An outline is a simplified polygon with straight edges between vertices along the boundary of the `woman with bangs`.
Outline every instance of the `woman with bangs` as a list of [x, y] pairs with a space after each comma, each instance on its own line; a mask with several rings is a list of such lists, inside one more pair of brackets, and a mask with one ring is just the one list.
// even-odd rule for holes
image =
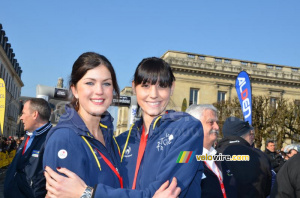
[[[202, 163], [196, 161], [194, 155], [202, 153], [203, 143], [203, 131], [201, 123], [188, 114], [183, 112], [167, 111], [166, 109], [175, 87], [175, 78], [170, 66], [163, 60], [159, 58], [152, 57], [141, 60], [135, 72], [132, 84], [133, 92], [136, 95], [138, 104], [142, 112], [142, 118], [134, 123], [129, 130], [116, 137], [121, 151], [121, 165], [127, 169], [123, 174], [124, 183], [128, 184], [127, 187], [142, 192], [144, 197], [150, 197], [154, 195], [157, 189], [166, 181], [175, 177], [181, 190], [180, 197], [201, 197], [201, 189], [200, 185], [202, 174]], [[98, 185], [95, 189], [95, 197], [107, 196], [111, 197], [115, 197], [119, 196], [124, 197], [124, 193], [134, 198], [136, 194], [129, 190], [119, 189], [106, 188], [102, 185]], [[81, 181], [68, 170], [64, 169], [58, 171], [71, 176], [65, 180], [70, 185], [79, 186]], [[189, 160], [184, 161], [190, 163], [182, 163], [181, 158], [182, 151], [189, 151]], [[58, 182], [54, 185], [62, 183]]]

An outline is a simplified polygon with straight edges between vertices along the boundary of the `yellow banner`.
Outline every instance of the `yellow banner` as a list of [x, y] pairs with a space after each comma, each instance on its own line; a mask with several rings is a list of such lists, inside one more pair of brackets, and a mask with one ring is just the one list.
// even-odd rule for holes
[[6, 92], [5, 83], [1, 77], [0, 79], [0, 120], [1, 132], [3, 135], [4, 120], [5, 116], [5, 112]]

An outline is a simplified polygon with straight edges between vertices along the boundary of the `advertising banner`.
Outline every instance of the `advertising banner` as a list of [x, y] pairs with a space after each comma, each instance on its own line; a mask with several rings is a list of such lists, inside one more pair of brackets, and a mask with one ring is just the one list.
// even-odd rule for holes
[[235, 86], [242, 110], [244, 118], [244, 120], [249, 122], [250, 125], [252, 125], [252, 90], [249, 76], [246, 71], [241, 71], [238, 75], [237, 77]]
[[0, 80], [0, 119], [1, 133], [3, 134], [4, 123], [5, 113], [5, 108], [6, 96], [6, 92], [5, 83], [1, 77]]

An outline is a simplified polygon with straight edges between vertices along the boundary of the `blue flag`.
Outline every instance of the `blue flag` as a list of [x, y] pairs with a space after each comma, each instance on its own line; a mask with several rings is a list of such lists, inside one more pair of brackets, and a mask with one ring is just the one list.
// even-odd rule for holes
[[236, 85], [235, 85], [237, 93], [240, 103], [245, 121], [248, 121], [251, 126], [252, 124], [252, 90], [250, 82], [249, 76], [246, 71], [241, 71], [238, 75], [236, 81]]

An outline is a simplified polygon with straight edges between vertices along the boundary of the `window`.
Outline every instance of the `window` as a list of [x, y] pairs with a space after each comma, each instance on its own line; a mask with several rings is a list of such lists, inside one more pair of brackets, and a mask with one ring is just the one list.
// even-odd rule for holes
[[191, 88], [190, 89], [190, 96], [189, 105], [196, 104], [198, 104], [198, 97], [199, 89]]
[[199, 56], [200, 61], [201, 60], [205, 60], [205, 57], [203, 56]]
[[218, 96], [217, 101], [219, 102], [227, 100], [226, 99], [226, 92], [220, 91], [218, 91]]
[[280, 66], [276, 66], [276, 70], [282, 70], [282, 67]]
[[222, 59], [220, 58], [215, 58], [215, 62], [222, 62]]
[[277, 108], [277, 98], [273, 97], [271, 97], [270, 100], [270, 106], [276, 108]]
[[257, 64], [255, 63], [250, 64], [253, 66], [251, 67], [257, 67]]
[[267, 65], [267, 69], [273, 69], [273, 65]]
[[225, 58], [224, 63], [226, 63], [230, 64], [231, 62], [231, 60], [227, 59], [226, 60]]
[[244, 66], [247, 66], [249, 64], [246, 62], [242, 62], [240, 63]]
[[194, 59], [195, 57], [195, 55], [189, 54], [188, 55], [187, 54], [188, 58]]
[[292, 68], [292, 72], [298, 72], [298, 68]]

